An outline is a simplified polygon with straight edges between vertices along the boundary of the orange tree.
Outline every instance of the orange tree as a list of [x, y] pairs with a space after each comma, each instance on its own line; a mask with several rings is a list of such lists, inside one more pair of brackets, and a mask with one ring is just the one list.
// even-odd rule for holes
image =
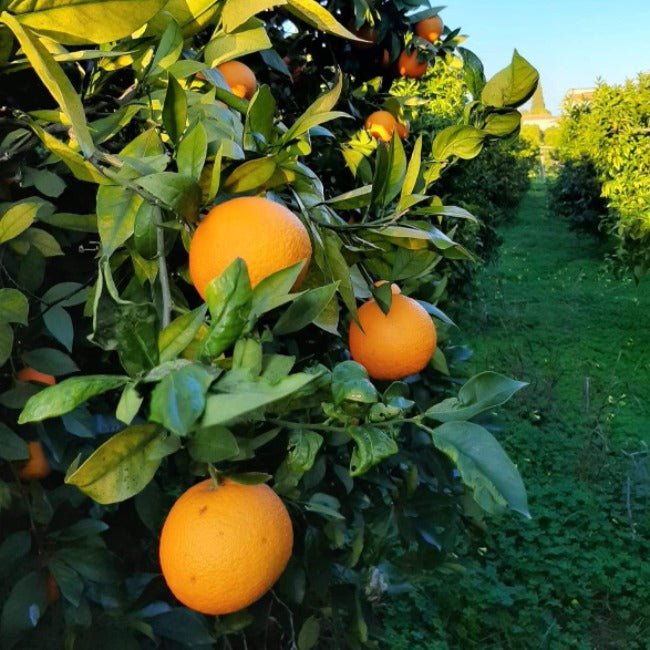
[[[472, 420], [508, 400], [523, 384], [489, 371], [464, 383], [453, 376], [455, 352], [445, 344], [451, 321], [435, 303], [445, 299], [445, 262], [472, 258], [453, 236], [472, 215], [435, 197], [435, 183], [451, 164], [478, 156], [484, 144], [517, 128], [518, 111], [537, 85], [536, 73], [520, 56], [487, 83], [475, 55], [462, 54], [473, 98], [459, 123], [440, 130], [425, 149], [421, 134], [396, 129], [388, 142], [376, 142], [362, 127], [361, 108], [388, 108], [402, 125], [401, 105], [382, 96], [394, 69], [379, 80], [328, 60], [304, 93], [294, 93], [285, 69], [288, 43], [311, 65], [317, 38], [376, 56], [372, 29], [377, 22], [376, 46], [389, 42], [389, 68], [405, 50], [423, 65], [437, 58], [458, 65], [458, 32], [446, 28], [440, 43], [412, 37], [412, 25], [439, 12], [390, 1], [366, 16], [339, 1], [327, 10], [314, 0], [260, 1], [158, 0], [11, 2], [0, 13], [0, 67], [3, 97], [0, 119], [0, 361], [2, 365], [0, 440], [0, 638], [2, 647], [290, 647], [363, 647], [381, 633], [373, 605], [407, 587], [409, 573], [444, 560], [466, 523], [481, 510], [528, 512], [523, 480], [492, 434]], [[236, 59], [251, 69], [228, 83], [218, 66]], [[347, 349], [351, 327], [359, 355]]]

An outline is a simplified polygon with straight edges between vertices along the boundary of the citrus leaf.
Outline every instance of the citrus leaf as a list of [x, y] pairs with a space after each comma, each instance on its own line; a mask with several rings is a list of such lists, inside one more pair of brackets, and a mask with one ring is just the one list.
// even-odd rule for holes
[[379, 398], [376, 388], [369, 379], [368, 373], [364, 367], [353, 361], [345, 361], [336, 365], [332, 373], [332, 380], [331, 387], [334, 403], [338, 405], [346, 401], [369, 404], [377, 402]]
[[[0, 20], [10, 28], [18, 40], [33, 69], [37, 74], [70, 122], [77, 141], [85, 156], [90, 157], [94, 150], [94, 144], [86, 120], [84, 109], [79, 95], [62, 69], [39, 39], [15, 17], [3, 11], [0, 16]], [[76, 25], [86, 21], [79, 21], [78, 17], [72, 20]], [[25, 17], [35, 13], [22, 15], [22, 22], [25, 23]]]
[[291, 13], [319, 30], [330, 33], [337, 36], [351, 40], [366, 42], [351, 32], [338, 22], [331, 13], [315, 0], [288, 0], [287, 10]]
[[340, 283], [337, 281], [324, 286], [309, 290], [300, 294], [278, 320], [273, 330], [275, 334], [282, 335], [298, 331], [313, 322], [323, 311], [334, 297]]
[[48, 606], [47, 590], [45, 579], [42, 573], [30, 572], [15, 583], [5, 600], [0, 618], [0, 637], [3, 641], [3, 647], [12, 648], [21, 635], [35, 628]]
[[172, 141], [177, 144], [186, 128], [188, 111], [187, 98], [185, 91], [177, 80], [172, 74], [167, 74], [168, 82], [162, 112], [162, 118], [164, 127]]
[[138, 178], [135, 182], [156, 197], [170, 210], [183, 219], [189, 222], [195, 222], [198, 215], [201, 202], [201, 190], [197, 182], [192, 178], [171, 172], [162, 172]]
[[176, 435], [183, 436], [187, 434], [205, 408], [205, 395], [208, 388], [214, 379], [214, 375], [207, 371], [202, 365], [190, 365], [167, 374], [157, 385], [152, 392], [151, 403], [150, 420], [159, 423]]
[[356, 444], [351, 457], [350, 466], [350, 476], [358, 476], [363, 474], [386, 458], [396, 454], [399, 450], [396, 442], [390, 434], [386, 431], [377, 427], [367, 426], [357, 426], [349, 428], [348, 432]]
[[137, 214], [150, 208], [143, 197], [138, 194], [119, 185], [105, 185], [98, 188], [96, 202], [97, 224], [102, 246], [102, 251], [105, 256], [109, 257], [133, 235]]
[[481, 101], [485, 104], [498, 108], [509, 107], [515, 108], [525, 103], [533, 95], [539, 80], [539, 72], [515, 50], [511, 64], [488, 80], [481, 92]]
[[70, 352], [72, 348], [74, 336], [74, 330], [72, 318], [69, 314], [63, 307], [57, 305], [43, 313], [43, 320], [46, 327], [53, 337]]
[[201, 428], [190, 436], [187, 444], [188, 450], [193, 459], [198, 462], [212, 463], [216, 463], [236, 457], [239, 453], [239, 447], [235, 436], [224, 426], [214, 426]]
[[65, 45], [98, 44], [111, 42], [128, 36], [144, 24], [165, 5], [166, 0], [30, 0], [10, 0], [7, 8], [23, 24]]
[[27, 460], [29, 457], [29, 451], [26, 442], [5, 425], [4, 423], [0, 422], [0, 458], [9, 461]]
[[185, 134], [178, 147], [177, 156], [177, 163], [179, 173], [198, 182], [206, 159], [208, 146], [206, 130], [202, 123], [198, 122]]
[[0, 322], [5, 323], [18, 323], [23, 325], [27, 325], [27, 320], [29, 308], [29, 304], [26, 296], [17, 289], [7, 288], [0, 288]]
[[431, 431], [433, 442], [437, 448], [448, 456], [456, 465], [463, 481], [473, 490], [474, 499], [485, 510], [490, 513], [499, 513], [506, 506], [530, 519], [525, 487], [518, 471], [494, 436], [481, 426], [467, 422], [448, 422]]
[[205, 304], [192, 311], [182, 315], [173, 321], [164, 329], [160, 333], [158, 339], [159, 357], [160, 363], [173, 360], [191, 343], [199, 329], [204, 322], [207, 311], [207, 306]]
[[87, 376], [69, 378], [59, 383], [49, 387], [32, 396], [28, 401], [19, 417], [19, 424], [38, 421], [62, 415], [71, 411], [91, 398], [122, 386], [129, 381], [128, 377], [109, 375], [91, 375]]
[[157, 425], [148, 424], [129, 427], [115, 435], [93, 452], [89, 458], [77, 469], [65, 477], [65, 484], [76, 486], [85, 494], [101, 504], [117, 503], [126, 500], [139, 492], [150, 482], [161, 462], [161, 458], [168, 454], [167, 438], [168, 434], [163, 433]]
[[0, 322], [0, 365], [4, 365], [11, 355], [13, 347], [14, 336], [11, 326], [4, 322]]
[[433, 157], [439, 162], [443, 162], [449, 158], [454, 156], [465, 160], [469, 160], [476, 157], [481, 152], [486, 135], [485, 132], [475, 127], [466, 125], [454, 125], [444, 129], [437, 134], [434, 140], [432, 150]]
[[11, 206], [0, 219], [0, 244], [15, 238], [29, 228], [37, 216], [42, 204], [35, 202], [24, 202]]
[[205, 46], [204, 57], [205, 63], [210, 67], [214, 67], [224, 62], [239, 58], [245, 55], [272, 48], [272, 45], [262, 21], [255, 18], [251, 18], [230, 33], [218, 32], [210, 42]]
[[287, 0], [227, 0], [223, 8], [221, 19], [226, 32], [231, 32], [243, 24], [250, 18], [260, 13], [274, 8], [283, 6], [287, 4]]
[[485, 411], [500, 406], [506, 402], [518, 391], [525, 387], [526, 383], [513, 380], [498, 373], [487, 371], [473, 377], [460, 389], [458, 398], [449, 398], [433, 406], [426, 411], [426, 416], [440, 422], [447, 422], [463, 420], [468, 420]]

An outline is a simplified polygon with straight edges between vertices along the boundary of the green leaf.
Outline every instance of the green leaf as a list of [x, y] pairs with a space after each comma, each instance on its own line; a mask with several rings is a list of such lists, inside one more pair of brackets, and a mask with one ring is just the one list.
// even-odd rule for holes
[[336, 365], [332, 373], [332, 382], [331, 387], [334, 403], [338, 405], [346, 401], [369, 404], [372, 404], [378, 401], [378, 394], [376, 388], [369, 379], [368, 374], [365, 368], [359, 364], [353, 361], [345, 361]]
[[183, 35], [176, 21], [170, 18], [164, 31], [151, 64], [151, 75], [155, 75], [164, 70], [168, 70], [173, 64], [177, 62], [182, 52], [183, 44]]
[[9, 0], [8, 8], [21, 23], [65, 45], [98, 44], [108, 43], [129, 36], [145, 23], [165, 5], [166, 0], [32, 0], [28, 2], [21, 0]]
[[355, 41], [364, 41], [352, 33], [337, 21], [331, 13], [315, 0], [288, 0], [287, 10], [291, 13], [319, 30], [344, 38]]
[[278, 320], [272, 331], [278, 335], [283, 335], [297, 331], [305, 327], [318, 318], [334, 297], [339, 285], [338, 281], [327, 285], [306, 291], [299, 295], [291, 305], [282, 315]]
[[130, 424], [138, 413], [142, 404], [144, 399], [140, 394], [134, 384], [126, 384], [124, 388], [117, 406], [115, 415], [117, 419], [126, 424]]
[[324, 441], [321, 435], [311, 431], [306, 430], [304, 431], [295, 431], [291, 432], [288, 442], [288, 452], [286, 460], [287, 465], [290, 471], [299, 475], [299, 476], [309, 471], [314, 464], [318, 453]]
[[301, 116], [282, 137], [282, 142], [289, 142], [296, 139], [314, 127], [330, 121], [342, 118], [351, 118], [350, 114], [340, 111], [331, 111], [315, 114]]
[[28, 401], [20, 415], [18, 422], [22, 424], [29, 422], [41, 421], [45, 419], [60, 416], [73, 410], [93, 397], [121, 387], [128, 382], [128, 377], [109, 375], [89, 375], [87, 376], [69, 378], [59, 383], [49, 387], [32, 396]]
[[448, 456], [455, 463], [465, 484], [473, 490], [474, 498], [483, 509], [490, 513], [498, 513], [506, 506], [530, 519], [525, 487], [518, 471], [494, 436], [482, 427], [473, 423], [465, 422], [448, 422], [430, 432], [435, 446]]
[[9, 208], [0, 219], [0, 244], [13, 239], [17, 237], [31, 226], [43, 204], [39, 202], [30, 202], [25, 202], [16, 204]]
[[369, 205], [372, 193], [373, 185], [365, 185], [327, 200], [327, 204], [338, 210], [348, 210], [361, 208]]
[[74, 330], [72, 318], [66, 310], [62, 307], [57, 305], [43, 313], [43, 320], [46, 327], [53, 337], [70, 352], [72, 348], [74, 336]]
[[195, 461], [207, 463], [216, 463], [236, 457], [239, 453], [239, 447], [235, 436], [225, 427], [219, 425], [202, 428], [190, 435], [187, 445], [189, 453]]
[[350, 468], [350, 472], [351, 476], [358, 476], [363, 474], [386, 458], [395, 454], [399, 451], [397, 443], [390, 434], [391, 433], [377, 427], [369, 426], [356, 426], [348, 429], [348, 432], [356, 444], [351, 457]]
[[150, 420], [159, 423], [176, 435], [183, 436], [187, 434], [205, 408], [205, 395], [210, 385], [214, 379], [214, 375], [209, 372], [202, 366], [196, 364], [181, 368], [165, 376], [152, 391], [151, 402]]
[[224, 183], [224, 189], [231, 193], [240, 193], [249, 192], [260, 187], [270, 180], [277, 170], [277, 163], [274, 155], [247, 161], [238, 166], [228, 177]]
[[475, 127], [466, 125], [456, 125], [445, 128], [436, 135], [433, 143], [432, 154], [437, 161], [442, 162], [451, 157], [457, 157], [465, 160], [469, 160], [478, 156], [483, 147], [484, 140], [486, 136], [485, 132]]
[[31, 572], [26, 575], [16, 582], [6, 598], [0, 619], [0, 637], [3, 641], [3, 647], [9, 648], [13, 647], [18, 639], [25, 633], [35, 628], [48, 606], [47, 591], [45, 580], [43, 573]]
[[201, 200], [201, 191], [196, 181], [191, 178], [171, 172], [162, 172], [140, 178], [135, 182], [156, 197], [169, 209], [181, 218], [190, 222], [195, 222], [199, 212]]
[[14, 337], [12, 327], [4, 322], [0, 322], [0, 365], [3, 365], [10, 357], [12, 353]]
[[266, 147], [271, 141], [275, 131], [274, 126], [274, 117], [276, 113], [276, 104], [268, 85], [263, 85], [257, 91], [250, 101], [246, 115], [244, 134], [244, 146], [247, 150], [256, 151], [264, 151]]
[[254, 289], [251, 313], [255, 317], [271, 311], [281, 305], [294, 299], [290, 292], [306, 262], [299, 262], [299, 263], [276, 272], [262, 280]]
[[446, 422], [462, 420], [468, 420], [483, 412], [500, 406], [506, 402], [518, 391], [528, 385], [497, 373], [487, 371], [473, 377], [460, 389], [458, 398], [449, 398], [433, 406], [426, 411], [426, 416], [440, 422]]
[[338, 290], [352, 318], [357, 318], [357, 311], [356, 298], [352, 281], [350, 267], [343, 254], [344, 247], [344, 243], [336, 232], [324, 229], [322, 233], [325, 252], [330, 273], [334, 279], [339, 283]]
[[72, 359], [64, 353], [58, 350], [50, 348], [39, 348], [22, 353], [22, 357], [25, 365], [30, 366], [42, 372], [56, 376], [68, 374], [78, 371], [79, 369]]
[[480, 97], [486, 82], [483, 65], [478, 56], [468, 49], [462, 47], [457, 49], [463, 58], [464, 66], [464, 79], [467, 86], [474, 99], [478, 99]]
[[495, 112], [487, 116], [484, 127], [484, 131], [490, 135], [498, 137], [505, 137], [514, 133], [520, 128], [521, 122], [521, 114], [515, 109], [505, 111]]
[[[30, 29], [22, 25], [29, 22], [24, 14], [21, 18], [21, 22], [14, 16], [3, 11], [0, 18], [12, 31], [20, 43], [22, 49], [32, 67], [70, 122], [77, 141], [82, 151], [86, 157], [90, 157], [94, 151], [94, 144], [86, 120], [84, 109], [79, 95], [68, 78], [38, 37], [33, 34]], [[72, 23], [77, 24], [87, 21], [87, 15], [84, 20], [73, 19]]]
[[208, 396], [206, 406], [205, 413], [202, 423], [204, 427], [219, 425], [225, 425], [235, 420], [247, 417], [251, 417], [262, 408], [289, 397], [310, 385], [319, 376], [306, 373], [297, 373], [272, 384], [262, 377], [254, 381], [239, 381], [229, 385], [222, 380], [216, 384], [215, 389], [225, 392]]
[[192, 311], [182, 315], [170, 323], [171, 324], [161, 331], [158, 338], [158, 343], [160, 363], [173, 360], [190, 344], [204, 322], [207, 311], [207, 305], [204, 304]]
[[26, 296], [17, 289], [7, 288], [0, 288], [0, 323], [18, 323], [22, 325], [27, 325], [27, 321], [29, 308], [29, 304]]
[[0, 458], [9, 461], [14, 461], [27, 460], [30, 456], [26, 442], [5, 425], [4, 423], [0, 422]]
[[206, 45], [204, 53], [204, 61], [210, 67], [215, 67], [221, 63], [263, 50], [270, 49], [272, 45], [265, 28], [264, 23], [256, 18], [251, 18], [230, 33], [218, 32], [212, 40]]
[[29, 531], [24, 530], [9, 534], [0, 545], [0, 577], [2, 577], [10, 572], [15, 566], [16, 562], [29, 553], [31, 546], [31, 536]]
[[310, 650], [316, 646], [320, 637], [320, 624], [318, 620], [315, 616], [311, 616], [305, 620], [305, 621], [301, 627], [298, 638], [298, 650]]
[[203, 342], [201, 350], [201, 356], [211, 359], [216, 358], [239, 338], [247, 324], [252, 304], [252, 291], [246, 265], [242, 258], [236, 258], [223, 273], [208, 284], [206, 292], [206, 298], [211, 315], [212, 321], [209, 332]]
[[30, 246], [34, 246], [40, 253], [45, 258], [65, 255], [64, 254], [57, 240], [48, 232], [38, 228], [32, 227], [20, 236], [20, 241], [29, 243]]
[[206, 130], [201, 122], [197, 122], [185, 135], [179, 144], [176, 158], [177, 160], [178, 170], [181, 175], [191, 178], [198, 182], [206, 160], [208, 144]]
[[80, 232], [97, 233], [96, 214], [84, 214], [86, 215], [67, 213], [58, 213], [51, 215], [44, 215], [39, 217], [39, 221], [61, 229]]
[[227, 0], [223, 8], [221, 18], [223, 26], [226, 32], [232, 32], [252, 17], [260, 13], [270, 9], [283, 6], [287, 4], [287, 0]]
[[89, 458], [77, 469], [65, 477], [65, 483], [76, 486], [85, 494], [101, 504], [109, 504], [124, 501], [141, 491], [151, 480], [160, 464], [162, 456], [167, 455], [167, 434], [163, 433], [157, 425], [148, 424], [128, 427], [112, 437], [91, 454]]
[[119, 185], [105, 185], [98, 188], [96, 204], [98, 230], [102, 246], [102, 251], [105, 256], [109, 257], [133, 235], [136, 217], [142, 211], [151, 210], [151, 206], [145, 202], [144, 198], [138, 194]]
[[408, 164], [401, 189], [399, 210], [401, 210], [403, 205], [413, 192], [416, 186], [420, 173], [422, 156], [421, 156], [423, 140], [421, 135], [419, 136], [413, 148], [412, 154]]
[[532, 97], [539, 81], [539, 72], [515, 50], [511, 64], [499, 72], [490, 79], [482, 90], [481, 99], [483, 103], [497, 108], [510, 107], [515, 108], [523, 104]]
[[188, 109], [185, 91], [173, 75], [168, 74], [168, 83], [162, 110], [162, 118], [164, 127], [173, 143], [177, 144], [186, 128]]
[[168, 0], [160, 13], [155, 16], [149, 21], [145, 35], [162, 35], [171, 17], [181, 28], [184, 39], [195, 35], [212, 23], [215, 15], [221, 8], [218, 0]]

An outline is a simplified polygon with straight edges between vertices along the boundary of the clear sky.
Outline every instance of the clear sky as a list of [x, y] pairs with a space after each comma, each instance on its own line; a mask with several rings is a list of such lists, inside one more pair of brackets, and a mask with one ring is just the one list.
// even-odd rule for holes
[[441, 14], [446, 24], [452, 28], [459, 27], [469, 38], [464, 44], [483, 60], [488, 77], [507, 65], [515, 48], [539, 70], [547, 106], [553, 113], [557, 112], [566, 89], [592, 87], [599, 76], [608, 83], [619, 83], [644, 71], [650, 71], [650, 0], [619, 0], [615, 2], [598, 0], [449, 0]]

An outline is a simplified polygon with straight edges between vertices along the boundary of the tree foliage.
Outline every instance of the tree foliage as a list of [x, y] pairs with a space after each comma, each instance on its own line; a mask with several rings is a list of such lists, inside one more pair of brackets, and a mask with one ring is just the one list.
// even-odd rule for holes
[[[589, 101], [569, 107], [563, 122], [558, 156], [564, 167], [560, 170], [556, 192], [559, 201], [565, 202], [567, 212], [572, 209], [567, 201], [572, 201], [579, 219], [584, 220], [585, 210], [599, 205], [599, 195], [606, 201], [607, 209], [597, 221], [599, 226], [607, 233], [613, 235], [617, 242], [617, 256], [621, 264], [634, 271], [637, 276], [645, 274], [650, 266], [648, 247], [650, 232], [650, 74], [640, 74], [636, 80], [631, 80], [620, 86], [611, 86], [601, 82]], [[592, 214], [590, 221], [595, 222]]]
[[[0, 119], [4, 202], [0, 204], [0, 361], [3, 365], [0, 438], [0, 570], [2, 577], [1, 647], [52, 647], [54, 637], [68, 648], [213, 646], [333, 648], [366, 646], [378, 632], [372, 604], [404, 588], [409, 574], [444, 558], [462, 531], [463, 504], [475, 500], [490, 513], [509, 508], [527, 515], [526, 494], [518, 472], [490, 432], [469, 420], [500, 404], [523, 385], [495, 373], [482, 373], [464, 385], [452, 376], [455, 350], [438, 352], [423, 375], [388, 384], [372, 383], [362, 367], [349, 360], [344, 337], [358, 302], [373, 295], [388, 308], [391, 292], [374, 285], [375, 280], [398, 281], [428, 309], [444, 338], [451, 321], [436, 304], [445, 294], [445, 265], [473, 257], [456, 235], [476, 218], [459, 206], [444, 204], [435, 187], [445, 171], [518, 129], [519, 107], [533, 92], [538, 74], [518, 53], [500, 74], [486, 81], [476, 56], [458, 50], [458, 30], [447, 30], [440, 45], [414, 43], [426, 57], [465, 67], [473, 99], [456, 124], [441, 128], [425, 147], [420, 133], [379, 145], [357, 126], [366, 108], [384, 102], [398, 114], [401, 103], [383, 92], [391, 74], [372, 82], [357, 70], [341, 70], [332, 54], [354, 47], [349, 18], [376, 19], [395, 56], [411, 23], [438, 10], [429, 6], [408, 17], [413, 4], [396, 0], [379, 13], [340, 1], [331, 13], [313, 0], [277, 2], [170, 0], [103, 2], [6, 2], [0, 18], [0, 72], [11, 89]], [[157, 538], [166, 512], [183, 489], [210, 473], [252, 482], [268, 480], [290, 507], [295, 533], [294, 555], [276, 589], [246, 611], [211, 620], [176, 604], [157, 572]], [[315, 252], [302, 291], [290, 292], [301, 268], [289, 267], [251, 288], [246, 265], [239, 259], [209, 284], [206, 305], [187, 281], [187, 248], [201, 211], [236, 195], [265, 195], [290, 207], [304, 221]], [[234, 96], [214, 65], [243, 56], [262, 82], [250, 102]], [[20, 483], [14, 463], [27, 459], [25, 439], [41, 441], [54, 471], [45, 482]], [[305, 71], [306, 88], [294, 91], [283, 56], [288, 48], [311, 65], [322, 42], [334, 44], [316, 70]], [[24, 365], [55, 376], [59, 383], [47, 388], [16, 380], [15, 371]], [[54, 579], [61, 599], [48, 598], [48, 581]]]

